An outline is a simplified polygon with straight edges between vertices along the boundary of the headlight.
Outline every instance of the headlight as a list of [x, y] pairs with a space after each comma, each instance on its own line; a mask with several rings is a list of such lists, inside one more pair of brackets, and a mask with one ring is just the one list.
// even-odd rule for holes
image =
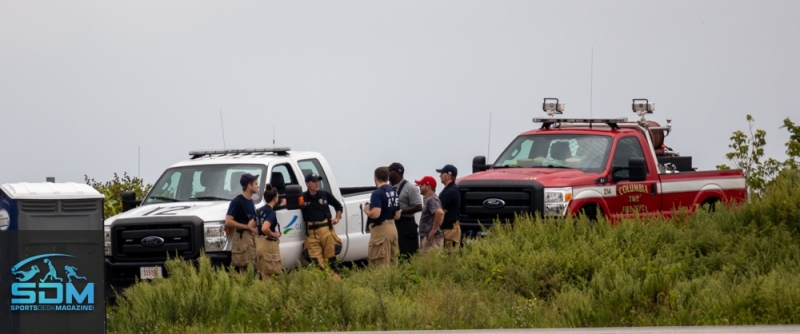
[[104, 225], [104, 252], [105, 256], [110, 256], [112, 255], [111, 246], [111, 226], [106, 225], [105, 227]]
[[566, 187], [564, 188], [546, 188], [544, 193], [545, 197], [544, 201], [545, 203], [545, 216], [565, 216], [567, 208], [572, 198], [572, 187]]
[[208, 222], [204, 224], [204, 237], [205, 241], [204, 246], [206, 252], [211, 252], [222, 251], [226, 250], [228, 242], [228, 237], [226, 234], [225, 229], [224, 222]]

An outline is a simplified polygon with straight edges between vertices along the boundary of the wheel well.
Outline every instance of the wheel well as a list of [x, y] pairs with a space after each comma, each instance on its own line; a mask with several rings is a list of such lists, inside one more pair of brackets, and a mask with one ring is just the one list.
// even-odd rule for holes
[[581, 214], [586, 215], [590, 221], [597, 221], [598, 217], [603, 214], [602, 208], [596, 203], [587, 203], [580, 208], [578, 212]]
[[701, 208], [706, 206], [707, 204], [708, 206], [708, 211], [713, 212], [714, 212], [717, 204], [722, 200], [717, 197], [713, 196], [706, 198], [700, 205]]

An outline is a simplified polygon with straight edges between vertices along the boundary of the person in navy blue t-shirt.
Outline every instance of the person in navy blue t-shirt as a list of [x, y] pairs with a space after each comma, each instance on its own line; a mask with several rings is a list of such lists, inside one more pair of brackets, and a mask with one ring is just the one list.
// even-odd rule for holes
[[368, 257], [369, 263], [376, 266], [393, 265], [397, 265], [398, 261], [396, 256], [399, 251], [398, 238], [395, 221], [400, 218], [400, 213], [399, 200], [395, 190], [388, 184], [389, 170], [385, 167], [378, 167], [374, 173], [374, 179], [377, 189], [371, 194], [370, 203], [365, 204], [364, 211], [368, 217], [368, 226], [370, 230], [370, 242], [368, 248]]
[[263, 196], [266, 203], [258, 212], [256, 221], [258, 234], [256, 238], [256, 268], [261, 277], [264, 279], [272, 275], [281, 273], [282, 265], [279, 246], [279, 240], [281, 232], [276, 213], [273, 208], [278, 204], [278, 196], [277, 189], [267, 183]]
[[258, 175], [254, 175], [247, 173], [240, 177], [240, 184], [243, 189], [242, 194], [234, 198], [229, 205], [225, 220], [225, 227], [233, 229], [235, 233], [233, 237], [233, 247], [231, 253], [231, 264], [239, 269], [239, 271], [243, 271], [248, 264], [254, 263], [255, 259], [255, 240], [254, 235], [257, 231], [254, 222], [256, 215], [255, 205], [252, 200], [252, 196], [258, 192]]

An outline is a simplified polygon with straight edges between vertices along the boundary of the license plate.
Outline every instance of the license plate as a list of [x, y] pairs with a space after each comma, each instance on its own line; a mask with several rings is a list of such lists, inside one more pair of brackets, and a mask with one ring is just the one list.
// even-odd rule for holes
[[140, 267], [140, 279], [149, 279], [162, 278], [162, 267], [154, 266], [156, 267]]

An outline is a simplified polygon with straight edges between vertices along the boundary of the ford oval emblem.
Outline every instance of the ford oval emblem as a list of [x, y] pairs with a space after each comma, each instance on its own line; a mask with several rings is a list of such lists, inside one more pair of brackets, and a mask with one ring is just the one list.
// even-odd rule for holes
[[158, 236], [146, 236], [148, 237], [144, 237], [141, 241], [141, 244], [146, 247], [156, 247], [161, 245], [164, 243], [164, 239]]
[[490, 198], [483, 201], [483, 206], [487, 208], [494, 209], [498, 209], [504, 207], [506, 203], [502, 199], [496, 198]]

